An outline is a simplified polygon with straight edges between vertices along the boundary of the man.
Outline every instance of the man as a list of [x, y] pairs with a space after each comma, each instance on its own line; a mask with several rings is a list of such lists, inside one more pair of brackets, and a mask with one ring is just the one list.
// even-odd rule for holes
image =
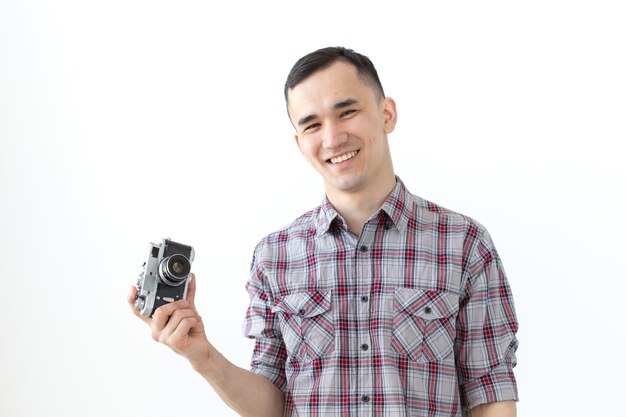
[[486, 230], [479, 223], [410, 194], [393, 170], [387, 137], [394, 129], [397, 118], [395, 101], [385, 96], [376, 71], [368, 58], [344, 48], [325, 48], [299, 59], [289, 75], [285, 88], [288, 113], [296, 131], [295, 139], [303, 156], [323, 177], [326, 195], [323, 204], [260, 242], [256, 248], [248, 286], [251, 301], [244, 324], [244, 333], [255, 340], [251, 372], [232, 365], [206, 339], [202, 321], [194, 307], [195, 279], [190, 285], [188, 299], [158, 308], [152, 320], [142, 318], [152, 327], [153, 337], [187, 358], [229, 406], [243, 416], [462, 416], [515, 416], [517, 392], [514, 374], [517, 324], [511, 292], [497, 253]]

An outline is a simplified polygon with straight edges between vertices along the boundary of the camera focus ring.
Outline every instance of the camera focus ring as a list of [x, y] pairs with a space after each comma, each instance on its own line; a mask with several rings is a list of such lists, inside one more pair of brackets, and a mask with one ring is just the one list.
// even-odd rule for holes
[[191, 271], [191, 263], [188, 258], [180, 254], [176, 254], [171, 256], [164, 258], [159, 265], [159, 275], [161, 280], [166, 284], [172, 286], [178, 286], [185, 282]]

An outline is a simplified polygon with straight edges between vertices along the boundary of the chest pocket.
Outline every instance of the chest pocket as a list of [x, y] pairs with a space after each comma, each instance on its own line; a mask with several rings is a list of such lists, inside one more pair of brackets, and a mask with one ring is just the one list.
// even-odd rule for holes
[[394, 294], [394, 312], [392, 336], [391, 342], [394, 349], [400, 354], [408, 357], [417, 362], [424, 363], [443, 360], [453, 352], [456, 331], [455, 327], [458, 308], [458, 297], [450, 293], [406, 288], [397, 288]]
[[285, 344], [289, 355], [296, 358], [302, 362], [311, 362], [320, 357], [327, 355], [335, 350], [335, 332], [332, 314], [331, 291], [320, 292], [314, 291], [310, 292], [301, 292], [287, 295], [277, 300], [272, 310], [279, 315], [281, 322], [281, 328]]

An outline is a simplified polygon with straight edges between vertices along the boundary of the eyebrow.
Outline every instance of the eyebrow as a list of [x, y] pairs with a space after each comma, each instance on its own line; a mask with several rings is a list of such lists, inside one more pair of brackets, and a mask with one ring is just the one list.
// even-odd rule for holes
[[[358, 103], [358, 100], [353, 98], [347, 98], [349, 99], [342, 100], [336, 103], [333, 107], [334, 110], [338, 110], [352, 105]], [[318, 117], [319, 116], [315, 114], [311, 114], [304, 117], [298, 120], [298, 124], [299, 126], [305, 124]]]

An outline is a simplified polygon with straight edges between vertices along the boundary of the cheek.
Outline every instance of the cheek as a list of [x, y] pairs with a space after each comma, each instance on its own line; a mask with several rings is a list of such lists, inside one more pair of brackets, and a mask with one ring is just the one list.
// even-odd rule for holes
[[300, 140], [299, 145], [301, 153], [306, 157], [312, 157], [316, 156], [320, 148], [318, 139], [314, 136], [310, 136]]
[[350, 124], [350, 130], [354, 135], [358, 137], [365, 138], [369, 137], [373, 135], [376, 136], [383, 132], [384, 132], [384, 126], [382, 122], [374, 121], [368, 120], [358, 119]]
[[315, 154], [314, 150], [309, 141], [302, 141], [301, 139], [299, 146], [300, 151], [305, 160], [309, 161], [307, 162], [312, 162], [315, 156]]

